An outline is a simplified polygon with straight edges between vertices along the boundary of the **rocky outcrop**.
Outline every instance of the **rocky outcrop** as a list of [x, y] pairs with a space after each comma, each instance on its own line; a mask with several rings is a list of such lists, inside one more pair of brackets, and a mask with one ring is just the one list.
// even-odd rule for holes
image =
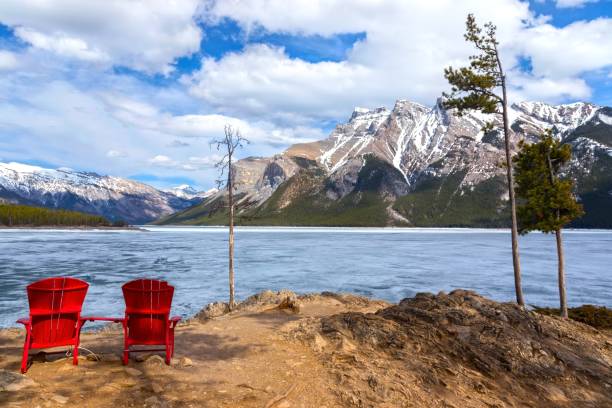
[[229, 303], [223, 302], [219, 302], [211, 303], [195, 315], [193, 319], [204, 321], [222, 316], [231, 312], [240, 312], [257, 310], [263, 307], [270, 306], [277, 306], [281, 309], [289, 309], [298, 312], [300, 308], [299, 304], [298, 297], [294, 292], [287, 290], [276, 291], [266, 290], [253, 295], [241, 302], [237, 303], [233, 311], [230, 312]]
[[612, 343], [609, 335], [577, 322], [542, 315], [524, 309], [516, 305], [493, 302], [470, 291], [457, 290], [448, 294], [421, 294], [371, 314], [347, 312], [303, 323], [289, 335], [308, 344], [319, 353], [322, 361], [337, 374], [338, 396], [349, 406], [368, 407], [404, 406], [409, 400], [413, 406], [470, 407], [512, 406], [550, 407], [567, 406], [600, 407], [612, 404]]

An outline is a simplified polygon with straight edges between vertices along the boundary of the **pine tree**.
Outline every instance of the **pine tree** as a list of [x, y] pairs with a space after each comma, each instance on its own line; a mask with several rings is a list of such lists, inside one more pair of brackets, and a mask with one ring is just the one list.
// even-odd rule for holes
[[234, 264], [234, 216], [235, 208], [233, 195], [235, 186], [233, 160], [235, 151], [249, 141], [241, 135], [240, 130], [234, 128], [228, 124], [224, 128], [224, 137], [211, 143], [216, 144], [217, 150], [224, 150], [226, 153], [220, 161], [215, 165], [220, 171], [221, 180], [216, 181], [220, 187], [223, 183], [223, 174], [228, 175], [225, 181], [228, 194], [228, 202], [229, 212], [228, 216], [229, 232], [229, 246], [228, 259], [229, 281], [229, 307], [232, 311], [235, 306]]
[[[518, 305], [525, 305], [522, 291], [520, 261], [518, 245], [518, 230], [512, 164], [509, 138], [510, 134], [508, 114], [508, 101], [506, 89], [506, 80], [498, 50], [499, 43], [496, 38], [496, 26], [490, 22], [484, 25], [484, 30], [478, 26], [473, 15], [469, 13], [466, 24], [465, 40], [472, 43], [480, 54], [470, 56], [470, 66], [457, 69], [449, 67], [444, 70], [445, 77], [452, 86], [450, 94], [443, 93], [447, 99], [443, 102], [446, 109], [456, 108], [460, 117], [465, 111], [476, 110], [488, 114], [502, 113], [508, 188], [511, 211], [511, 238], [516, 297]], [[493, 130], [493, 121], [485, 125], [485, 131]]]
[[13, 226], [111, 226], [110, 222], [105, 218], [101, 216], [59, 209], [52, 209], [20, 205], [4, 204], [0, 203], [0, 225]]
[[525, 234], [530, 231], [537, 230], [547, 233], [555, 232], [556, 238], [558, 261], [558, 279], [561, 317], [568, 318], [565, 282], [564, 257], [561, 231], [564, 226], [583, 214], [582, 206], [576, 201], [573, 191], [574, 184], [571, 179], [561, 179], [560, 174], [563, 168], [571, 159], [571, 147], [555, 139], [549, 129], [541, 138], [539, 142], [531, 144], [521, 141], [519, 145], [520, 151], [514, 158], [517, 188], [517, 194], [521, 202], [518, 208], [519, 225], [521, 234]]

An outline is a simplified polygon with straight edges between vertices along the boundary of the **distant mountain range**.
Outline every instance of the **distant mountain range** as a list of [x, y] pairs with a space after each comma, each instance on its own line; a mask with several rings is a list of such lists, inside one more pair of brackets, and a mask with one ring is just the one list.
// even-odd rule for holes
[[[484, 115], [474, 111], [459, 117], [453, 110], [445, 110], [440, 99], [433, 108], [399, 99], [391, 110], [383, 107], [375, 109], [356, 108], [347, 123], [338, 125], [327, 139], [312, 143], [298, 144], [273, 157], [243, 159], [236, 163], [238, 223], [248, 225], [292, 225], [435, 226], [498, 227], [510, 225], [504, 165], [503, 135], [499, 129], [486, 133], [482, 131], [484, 123], [492, 120], [501, 125], [500, 115]], [[612, 108], [580, 103], [553, 106], [538, 102], [524, 102], [512, 105], [510, 112], [512, 134], [511, 145], [515, 150], [520, 139], [533, 141], [546, 129], [551, 128], [557, 137], [572, 146], [573, 158], [566, 175], [577, 180], [577, 195], [585, 207], [586, 215], [572, 225], [578, 227], [599, 227], [612, 228]], [[226, 193], [222, 191], [211, 195], [201, 203], [160, 220], [159, 224], [222, 224], [226, 222]]]
[[[122, 220], [134, 224], [143, 224], [193, 206], [207, 197], [207, 193], [198, 192], [185, 185], [166, 191], [161, 191], [143, 183], [117, 177], [105, 176], [87, 172], [78, 172], [68, 169], [49, 169], [17, 163], [0, 163], [0, 202], [66, 209], [101, 215], [112, 221]], [[213, 190], [208, 194], [217, 192]]]

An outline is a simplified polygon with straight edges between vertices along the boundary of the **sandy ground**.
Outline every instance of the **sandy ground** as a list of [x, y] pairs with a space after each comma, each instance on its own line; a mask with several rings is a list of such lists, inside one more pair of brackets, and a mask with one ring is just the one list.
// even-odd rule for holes
[[[328, 296], [311, 302], [303, 302], [299, 315], [273, 306], [263, 306], [257, 311], [246, 311], [219, 317], [204, 322], [190, 321], [177, 327], [175, 359], [169, 368], [159, 358], [143, 355], [145, 362], [131, 360], [127, 370], [119, 360], [122, 344], [122, 333], [114, 330], [81, 334], [81, 345], [97, 354], [104, 361], [93, 361], [84, 350], [78, 366], [73, 366], [70, 359], [59, 357], [34, 358], [26, 376], [34, 382], [18, 390], [0, 392], [0, 405], [4, 407], [54, 407], [58, 406], [99, 407], [284, 407], [334, 407], [339, 406], [328, 385], [333, 382], [329, 373], [311, 348], [285, 339], [284, 332], [300, 320], [352, 310], [371, 312], [381, 307], [381, 302], [361, 306], [345, 304]], [[0, 368], [18, 373], [24, 332], [17, 329], [0, 330]]]

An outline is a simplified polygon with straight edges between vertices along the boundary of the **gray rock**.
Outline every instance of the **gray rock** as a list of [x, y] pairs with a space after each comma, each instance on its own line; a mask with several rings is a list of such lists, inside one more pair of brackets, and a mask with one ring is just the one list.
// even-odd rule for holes
[[51, 400], [52, 400], [59, 404], [65, 404], [70, 400], [66, 397], [58, 394], [55, 394], [51, 396]]
[[204, 309], [195, 315], [195, 319], [202, 321], [221, 316], [225, 314], [229, 313], [229, 307], [228, 303], [222, 302], [209, 303]]
[[145, 406], [150, 407], [156, 407], [160, 405], [160, 401], [156, 396], [152, 396], [150, 397], [149, 397], [144, 400]]
[[142, 371], [139, 370], [131, 367], [124, 367], [124, 371], [129, 375], [135, 377], [141, 376], [143, 374]]
[[297, 297], [295, 293], [289, 290], [283, 290], [276, 292], [269, 290], [267, 290], [251, 296], [245, 300], [245, 301], [238, 305], [238, 308], [243, 308], [247, 306], [259, 305], [263, 305], [274, 304], [272, 305], [280, 304], [284, 299], [288, 298], [292, 299], [296, 299]]
[[179, 360], [179, 365], [182, 367], [191, 367], [193, 366], [193, 362], [190, 358], [186, 357], [181, 357]]
[[158, 355], [149, 355], [144, 362], [144, 366], [148, 368], [157, 367], [161, 367], [165, 365], [165, 362], [163, 358]]
[[0, 392], [4, 391], [11, 392], [19, 391], [28, 388], [33, 387], [37, 387], [38, 385], [35, 381], [21, 374], [15, 373], [4, 369], [0, 369]]
[[164, 390], [162, 386], [158, 383], [155, 382], [151, 384], [152, 389], [154, 393], [158, 394], [163, 392]]

